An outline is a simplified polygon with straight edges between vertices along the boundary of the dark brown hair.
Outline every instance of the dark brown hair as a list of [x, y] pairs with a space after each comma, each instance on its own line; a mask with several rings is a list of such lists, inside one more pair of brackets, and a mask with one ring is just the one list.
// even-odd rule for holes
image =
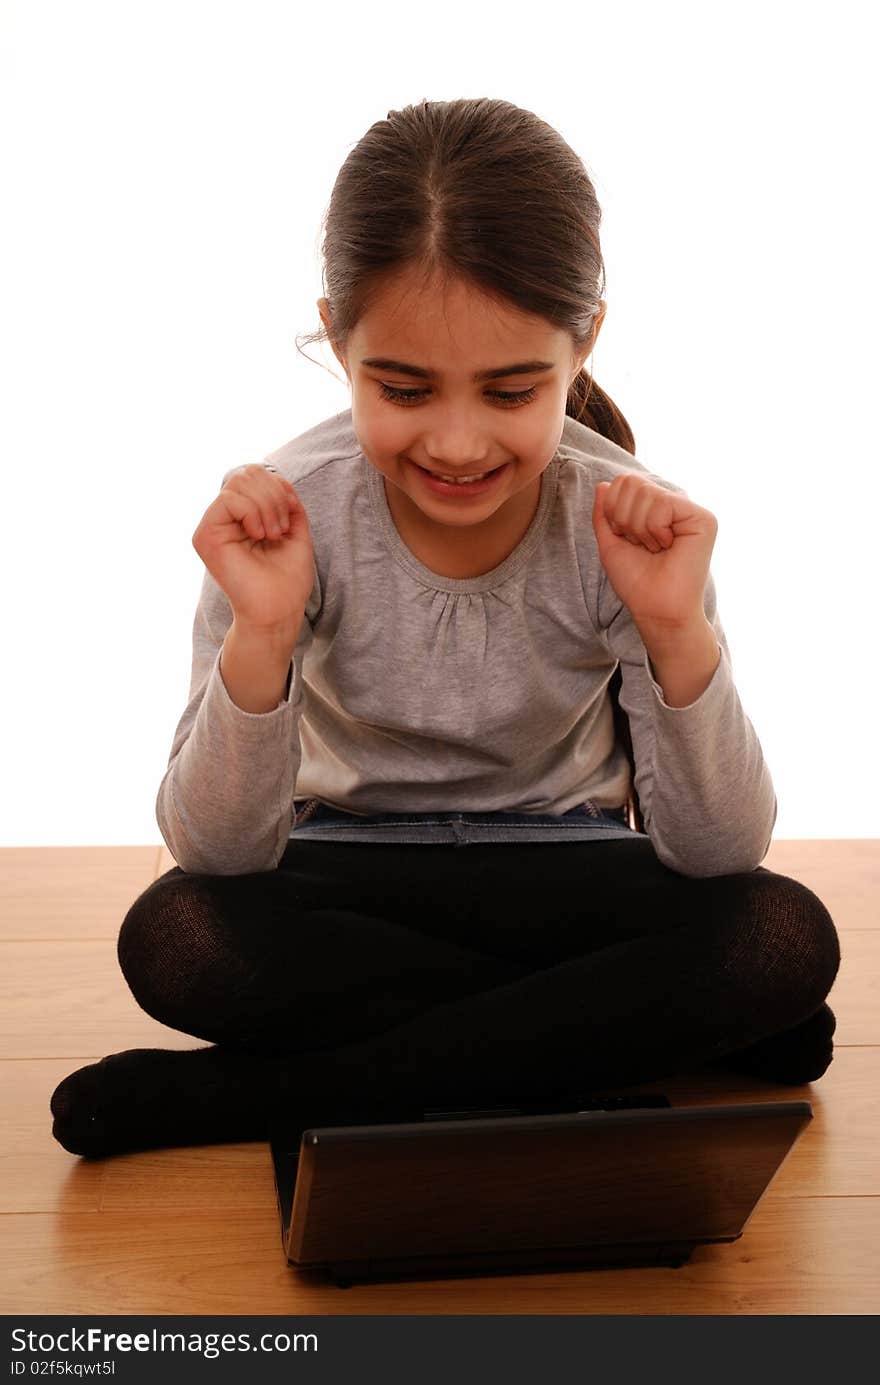
[[[412, 104], [373, 124], [347, 156], [337, 176], [323, 224], [323, 283], [336, 344], [344, 348], [349, 335], [389, 276], [414, 266], [424, 268], [426, 280], [436, 274], [473, 283], [481, 292], [495, 296], [570, 333], [576, 354], [590, 343], [603, 298], [605, 274], [599, 239], [600, 207], [584, 164], [558, 132], [537, 116], [502, 99], [479, 98]], [[584, 367], [570, 386], [565, 412], [635, 455], [634, 437], [625, 417]], [[296, 341], [315, 342], [329, 339], [324, 327]]]

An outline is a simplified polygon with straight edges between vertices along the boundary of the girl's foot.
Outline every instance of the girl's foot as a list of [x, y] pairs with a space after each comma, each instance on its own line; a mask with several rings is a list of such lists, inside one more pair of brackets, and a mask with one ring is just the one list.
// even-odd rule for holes
[[190, 1050], [134, 1049], [111, 1055], [72, 1073], [59, 1084], [50, 1100], [54, 1137], [71, 1153], [95, 1158], [138, 1149], [267, 1139], [272, 1116], [276, 1115], [274, 1082], [276, 1066], [273, 1058], [215, 1047]]
[[833, 1053], [832, 1036], [836, 1027], [836, 1017], [827, 1004], [823, 1003], [817, 1011], [795, 1027], [768, 1037], [746, 1048], [711, 1061], [709, 1065], [786, 1084], [801, 1084], [816, 1080], [823, 1075], [832, 1061]]

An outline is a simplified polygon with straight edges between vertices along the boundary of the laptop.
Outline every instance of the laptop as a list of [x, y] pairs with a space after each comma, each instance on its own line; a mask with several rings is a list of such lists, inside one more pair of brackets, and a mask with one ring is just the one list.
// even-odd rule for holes
[[583, 1097], [564, 1110], [528, 1106], [421, 1112], [417, 1118], [390, 1122], [331, 1125], [272, 1134], [271, 1145], [284, 1251], [290, 1267], [317, 1271], [340, 1287], [378, 1281], [647, 1266], [680, 1267], [698, 1245], [734, 1242], [813, 1115], [807, 1100], [673, 1107], [662, 1093]]

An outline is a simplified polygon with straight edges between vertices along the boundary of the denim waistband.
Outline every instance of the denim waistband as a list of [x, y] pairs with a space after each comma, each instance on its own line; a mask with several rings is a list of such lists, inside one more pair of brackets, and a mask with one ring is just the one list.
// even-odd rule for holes
[[290, 838], [318, 838], [323, 840], [443, 843], [461, 845], [483, 842], [573, 840], [620, 838], [638, 835], [628, 824], [626, 808], [601, 808], [589, 799], [562, 814], [528, 814], [497, 810], [468, 811], [442, 810], [423, 812], [389, 812], [365, 815], [335, 808], [316, 799], [301, 799], [294, 802], [295, 818]]

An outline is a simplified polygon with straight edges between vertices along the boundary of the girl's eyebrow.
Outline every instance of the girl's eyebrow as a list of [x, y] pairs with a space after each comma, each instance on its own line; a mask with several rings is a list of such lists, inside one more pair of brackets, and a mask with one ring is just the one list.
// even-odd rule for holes
[[[554, 362], [532, 360], [474, 373], [472, 380], [476, 381], [505, 377], [518, 374], [529, 374], [537, 372], [543, 372], [554, 369]], [[433, 372], [420, 367], [386, 358], [362, 358], [361, 365], [426, 379], [432, 378]]]

